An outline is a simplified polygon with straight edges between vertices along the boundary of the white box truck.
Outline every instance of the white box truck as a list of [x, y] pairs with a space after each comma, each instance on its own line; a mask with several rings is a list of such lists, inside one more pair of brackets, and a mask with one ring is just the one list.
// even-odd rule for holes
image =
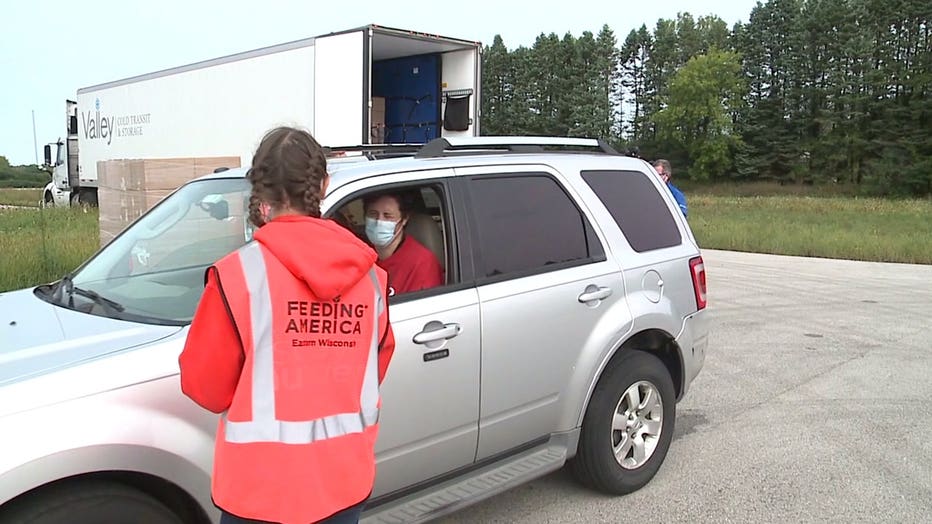
[[308, 128], [323, 146], [338, 147], [385, 143], [420, 144], [441, 136], [479, 136], [481, 42], [370, 25], [269, 47], [79, 89], [76, 101], [66, 101], [67, 138], [45, 146], [45, 159], [52, 176], [44, 197], [47, 204], [97, 204], [97, 162], [104, 160], [240, 156], [242, 165], [248, 165], [263, 132], [281, 123]]

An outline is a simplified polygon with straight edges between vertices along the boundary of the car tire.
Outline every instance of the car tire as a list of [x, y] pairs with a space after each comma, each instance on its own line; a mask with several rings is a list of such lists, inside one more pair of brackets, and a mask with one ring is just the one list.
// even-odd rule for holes
[[0, 524], [122, 524], [135, 523], [160, 524], [184, 524], [182, 519], [157, 499], [141, 491], [119, 483], [92, 481], [76, 481], [62, 484], [43, 490], [11, 503], [10, 507], [0, 509]]
[[[636, 350], [628, 350], [611, 360], [594, 391], [583, 422], [576, 456], [569, 461], [570, 470], [581, 483], [593, 489], [613, 495], [628, 494], [641, 488], [651, 480], [660, 468], [671, 442], [675, 423], [675, 391], [670, 374], [661, 360], [652, 354]], [[638, 407], [630, 407], [636, 402], [640, 403]]]

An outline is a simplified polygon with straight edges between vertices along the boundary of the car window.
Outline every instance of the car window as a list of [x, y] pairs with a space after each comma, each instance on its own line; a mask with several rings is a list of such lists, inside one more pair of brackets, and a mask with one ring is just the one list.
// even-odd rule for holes
[[[204, 271], [208, 266], [246, 243], [248, 214], [249, 183], [243, 178], [215, 178], [188, 183], [161, 201], [126, 229], [77, 270], [72, 277], [74, 286], [91, 291], [122, 305], [124, 309], [120, 317], [142, 322], [171, 323], [185, 324], [192, 318], [204, 287]], [[95, 308], [95, 312], [106, 315], [106, 309]]]
[[681, 234], [666, 202], [646, 174], [636, 171], [606, 170], [581, 171], [582, 178], [593, 190], [608, 210], [634, 250], [638, 252], [642, 252], [675, 246], [682, 242]]
[[[354, 194], [348, 199], [336, 205], [327, 215], [351, 231], [359, 238], [368, 244], [373, 245], [367, 236], [365, 202], [375, 200], [380, 196], [389, 195], [407, 211], [407, 220], [401, 245], [388, 259], [380, 260], [379, 265], [388, 271], [391, 302], [397, 303], [399, 298], [431, 291], [457, 282], [456, 273], [450, 265], [451, 258], [447, 235], [449, 214], [445, 208], [442, 183], [425, 185], [383, 186], [372, 187]], [[435, 269], [434, 260], [439, 266], [439, 278]]]
[[604, 259], [604, 252], [590, 224], [571, 198], [554, 178], [546, 174], [523, 174], [482, 176], [470, 179], [470, 205], [474, 213], [476, 228], [476, 243], [479, 255], [478, 272], [479, 277], [495, 278], [503, 275], [518, 276], [559, 269], [571, 265]]

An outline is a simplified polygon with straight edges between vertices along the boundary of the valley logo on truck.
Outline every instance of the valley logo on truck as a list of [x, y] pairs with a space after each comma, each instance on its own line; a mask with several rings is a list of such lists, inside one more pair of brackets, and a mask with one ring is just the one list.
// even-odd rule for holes
[[111, 115], [101, 114], [101, 100], [96, 97], [94, 111], [81, 112], [83, 130], [86, 139], [104, 139], [109, 146], [114, 136], [121, 137], [143, 136], [144, 129], [151, 122], [151, 113], [113, 116]]

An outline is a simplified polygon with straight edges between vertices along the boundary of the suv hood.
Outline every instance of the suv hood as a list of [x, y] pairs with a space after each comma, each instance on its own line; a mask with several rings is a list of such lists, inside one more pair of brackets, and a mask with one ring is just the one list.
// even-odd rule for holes
[[31, 288], [0, 294], [0, 386], [75, 365], [155, 341], [179, 331], [182, 327], [141, 324], [87, 314], [52, 305], [37, 297]]

